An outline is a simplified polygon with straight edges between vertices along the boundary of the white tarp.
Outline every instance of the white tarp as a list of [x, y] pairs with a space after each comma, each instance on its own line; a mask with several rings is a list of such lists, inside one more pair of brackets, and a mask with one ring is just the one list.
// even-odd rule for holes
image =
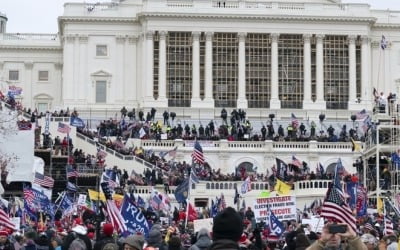
[[34, 162], [33, 171], [33, 175], [36, 171], [37, 172], [43, 175], [44, 173], [44, 168], [45, 164], [43, 159], [39, 157], [34, 156]]
[[0, 121], [3, 131], [0, 135], [0, 153], [11, 159], [7, 166], [8, 175], [7, 178], [7, 182], [31, 182], [33, 179], [34, 155], [34, 128], [27, 130], [15, 130], [16, 122], [15, 117], [8, 112], [2, 111], [4, 112], [0, 112]]

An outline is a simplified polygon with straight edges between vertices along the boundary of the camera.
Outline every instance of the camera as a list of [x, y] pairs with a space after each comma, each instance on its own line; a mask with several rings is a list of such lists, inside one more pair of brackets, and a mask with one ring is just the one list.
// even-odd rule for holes
[[333, 234], [340, 233], [345, 233], [347, 230], [347, 225], [341, 225], [333, 224], [328, 227], [329, 233]]

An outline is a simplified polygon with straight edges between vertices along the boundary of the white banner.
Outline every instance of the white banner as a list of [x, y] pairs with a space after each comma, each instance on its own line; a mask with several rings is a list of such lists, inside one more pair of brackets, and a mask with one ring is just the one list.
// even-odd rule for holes
[[321, 233], [323, 229], [324, 225], [324, 219], [319, 217], [313, 217], [310, 219], [302, 219], [302, 225], [308, 225], [310, 226], [310, 230], [314, 232], [319, 232]]
[[194, 232], [198, 232], [199, 231], [203, 228], [207, 229], [210, 232], [212, 232], [213, 224], [213, 218], [209, 218], [207, 219], [203, 219], [195, 220], [193, 221], [194, 225]]
[[278, 197], [257, 198], [253, 206], [254, 210], [255, 218], [257, 222], [262, 222], [260, 221], [267, 222], [268, 210], [269, 208], [280, 221], [290, 220], [294, 219], [295, 220], [297, 219], [296, 206], [296, 196], [276, 196]]
[[11, 217], [10, 219], [13, 224], [15, 225], [15, 228], [14, 229], [18, 231], [20, 230], [20, 228], [21, 218], [19, 217]]
[[[206, 141], [200, 140], [198, 141], [202, 148], [207, 147], [215, 147], [214, 142], [212, 141]], [[196, 141], [185, 141], [185, 147], [191, 147], [193, 148]]]
[[6, 170], [9, 172], [7, 178], [7, 183], [14, 182], [32, 182], [34, 177], [33, 173], [34, 163], [34, 127], [29, 130], [19, 130], [16, 126], [16, 120], [14, 116], [4, 112], [0, 112], [0, 120], [7, 121], [2, 124], [5, 129], [4, 134], [0, 133], [0, 153], [10, 160]]

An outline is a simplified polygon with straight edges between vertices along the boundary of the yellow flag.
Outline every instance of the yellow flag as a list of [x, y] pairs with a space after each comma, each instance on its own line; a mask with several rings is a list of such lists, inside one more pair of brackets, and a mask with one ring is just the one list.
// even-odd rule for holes
[[280, 195], [286, 195], [290, 194], [291, 186], [285, 183], [278, 179], [277, 178], [277, 182], [274, 188], [275, 191]]
[[[106, 200], [105, 196], [103, 192], [100, 192], [100, 193], [94, 190], [88, 189], [89, 196], [90, 200], [95, 201], [96, 201], [100, 199], [102, 201], [106, 201]], [[114, 194], [113, 196], [113, 200], [117, 202], [115, 203], [122, 203], [123, 197], [124, 199], [123, 195]]]
[[105, 197], [103, 193], [100, 193], [94, 190], [88, 189], [89, 197], [92, 201], [96, 201], [99, 200], [104, 201], [106, 200]]
[[383, 214], [383, 203], [381, 198], [377, 197], [377, 210], [378, 214], [381, 214], [379, 215]]
[[357, 152], [361, 152], [361, 148], [359, 144], [355, 143], [355, 142], [351, 137], [352, 149], [353, 153], [354, 151]]

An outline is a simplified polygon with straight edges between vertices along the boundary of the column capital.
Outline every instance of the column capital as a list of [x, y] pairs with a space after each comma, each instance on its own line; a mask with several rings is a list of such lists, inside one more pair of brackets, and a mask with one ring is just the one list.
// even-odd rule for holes
[[132, 36], [128, 36], [127, 39], [130, 44], [136, 43], [138, 40], [139, 36], [137, 35], [130, 35]]
[[202, 32], [197, 31], [193, 31], [195, 32], [192, 32], [192, 37], [193, 41], [199, 41], [201, 33]]
[[154, 35], [154, 31], [146, 31], [145, 36], [146, 40], [152, 40]]
[[347, 38], [347, 39], [350, 45], [351, 44], [355, 44], [355, 43], [357, 36], [355, 35], [349, 35]]
[[316, 35], [317, 41], [317, 43], [322, 43], [325, 36], [324, 34], [318, 34]]
[[29, 70], [31, 70], [33, 67], [33, 62], [31, 61], [25, 61], [24, 64], [25, 68]]
[[68, 34], [63, 37], [66, 42], [74, 42], [74, 41], [76, 37], [76, 35], [72, 34]]
[[247, 33], [245, 32], [239, 32], [238, 34], [238, 38], [239, 42], [245, 42], [246, 36], [247, 38]]
[[166, 35], [167, 37], [168, 32], [163, 30], [164, 31], [160, 31], [158, 32], [159, 36], [159, 39], [162, 40], [166, 40]]
[[62, 69], [63, 63], [61, 62], [58, 62], [54, 63], [55, 68], [59, 70], [60, 69]]
[[278, 33], [271, 33], [270, 37], [271, 35], [271, 41], [273, 42], [277, 42], [279, 38], [280, 34]]
[[87, 44], [88, 42], [88, 36], [86, 35], [80, 35], [78, 39], [79, 39], [79, 43], [83, 44]]
[[303, 34], [303, 39], [304, 43], [310, 43], [311, 41], [312, 34]]
[[371, 40], [369, 36], [367, 35], [362, 35], [361, 38], [362, 43], [367, 43]]
[[215, 33], [211, 32], [205, 32], [206, 37], [206, 41], [212, 41], [213, 37], [213, 34]]
[[118, 35], [114, 38], [116, 38], [116, 42], [119, 44], [124, 43], [126, 38], [127, 37], [120, 35]]

